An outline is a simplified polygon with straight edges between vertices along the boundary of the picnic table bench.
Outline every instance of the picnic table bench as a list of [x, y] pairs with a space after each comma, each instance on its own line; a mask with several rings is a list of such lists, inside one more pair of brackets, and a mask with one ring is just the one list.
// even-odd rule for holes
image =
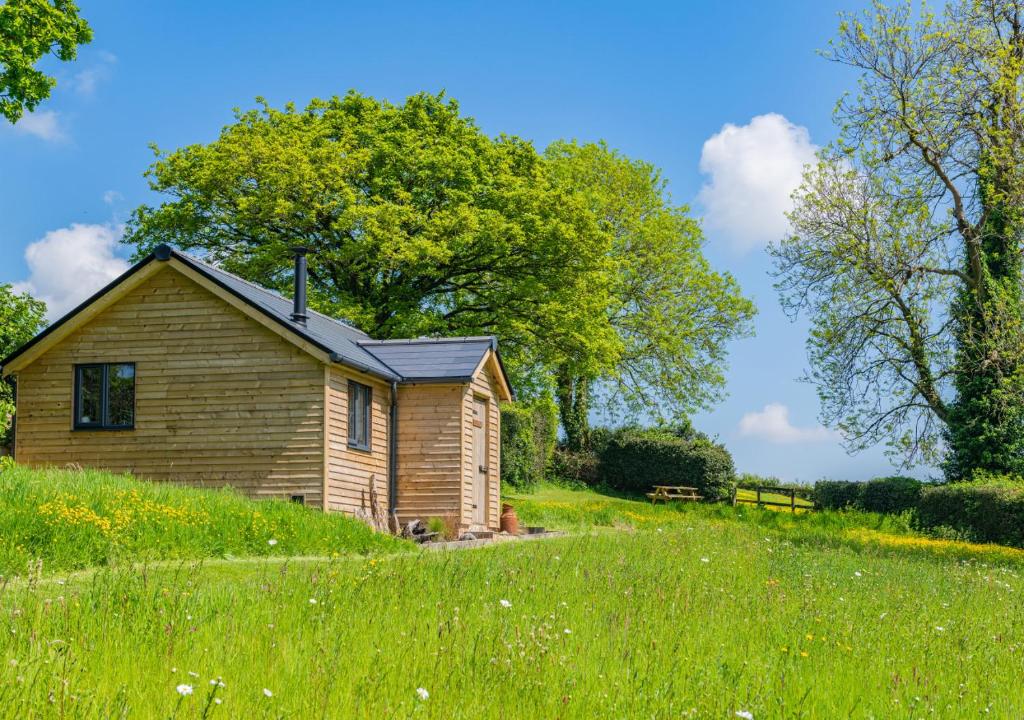
[[646, 493], [647, 497], [651, 498], [652, 504], [656, 504], [659, 500], [666, 503], [670, 500], [693, 501], [698, 501], [704, 498], [698, 494], [698, 489], [693, 487], [681, 486], [666, 486], [656, 485], [652, 492]]

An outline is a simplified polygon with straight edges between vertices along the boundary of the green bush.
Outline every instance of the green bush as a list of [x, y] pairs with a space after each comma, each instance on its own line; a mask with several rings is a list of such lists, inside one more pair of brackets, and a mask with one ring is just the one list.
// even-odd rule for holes
[[591, 452], [579, 452], [559, 448], [554, 451], [551, 464], [551, 474], [553, 479], [559, 483], [574, 486], [580, 486], [595, 487], [601, 484], [599, 472], [599, 462], [597, 456]]
[[691, 440], [664, 430], [641, 430], [629, 429], [612, 435], [599, 457], [599, 479], [610, 488], [629, 493], [638, 494], [649, 492], [656, 485], [676, 485], [696, 487], [706, 500], [725, 500], [731, 495], [735, 474], [732, 457], [723, 446], [701, 437]]
[[1024, 485], [1009, 478], [984, 482], [968, 482], [924, 487], [917, 508], [917, 522], [922, 529], [965, 537], [977, 542], [987, 542], [1024, 547]]
[[772, 476], [762, 476], [752, 473], [742, 473], [737, 476], [736, 487], [748, 489], [765, 488], [783, 488], [784, 485], [779, 478]]
[[820, 509], [835, 510], [853, 507], [859, 508], [864, 484], [859, 482], [835, 480], [820, 480], [814, 485], [813, 494], [813, 500]]
[[501, 480], [504, 485], [518, 489], [526, 489], [535, 485], [539, 480], [535, 471], [537, 452], [534, 437], [534, 423], [533, 414], [529, 408], [515, 403], [507, 403], [501, 407]]
[[550, 467], [557, 436], [557, 409], [550, 397], [544, 396], [530, 403], [505, 403], [501, 409], [501, 480], [510, 487], [522, 490], [532, 488], [545, 477]]
[[898, 514], [915, 508], [921, 496], [923, 483], [913, 478], [901, 476], [892, 476], [872, 479], [863, 484], [858, 503], [859, 508], [866, 511], [887, 514]]

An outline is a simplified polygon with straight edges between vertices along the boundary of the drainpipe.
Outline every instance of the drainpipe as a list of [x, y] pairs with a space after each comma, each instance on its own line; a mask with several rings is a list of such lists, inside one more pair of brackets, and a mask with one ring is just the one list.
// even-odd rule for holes
[[395, 531], [399, 530], [397, 518], [397, 453], [398, 431], [398, 382], [393, 380], [391, 384], [391, 393], [389, 439], [388, 486], [389, 514], [394, 522]]

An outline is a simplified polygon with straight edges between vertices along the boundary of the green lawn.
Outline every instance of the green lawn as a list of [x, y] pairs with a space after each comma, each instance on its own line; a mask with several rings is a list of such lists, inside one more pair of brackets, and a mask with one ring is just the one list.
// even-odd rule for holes
[[735, 718], [738, 711], [760, 718], [1018, 718], [1024, 711], [1019, 679], [1024, 668], [1024, 607], [1021, 551], [923, 539], [889, 519], [853, 513], [778, 513], [749, 507], [659, 506], [547, 487], [537, 494], [512, 498], [523, 521], [572, 530], [563, 538], [446, 552], [412, 552], [326, 561], [267, 559], [104, 570], [90, 574], [9, 584], [0, 595], [0, 717], [119, 717], [594, 718]]

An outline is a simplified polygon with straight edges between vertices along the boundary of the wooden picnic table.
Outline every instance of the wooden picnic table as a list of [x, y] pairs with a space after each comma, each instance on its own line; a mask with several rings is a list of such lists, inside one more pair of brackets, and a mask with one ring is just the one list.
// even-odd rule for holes
[[653, 506], [660, 500], [666, 503], [670, 500], [693, 501], [698, 501], [704, 498], [698, 494], [698, 489], [693, 487], [683, 486], [673, 486], [655, 485], [652, 492], [646, 493], [647, 497], [651, 498]]

